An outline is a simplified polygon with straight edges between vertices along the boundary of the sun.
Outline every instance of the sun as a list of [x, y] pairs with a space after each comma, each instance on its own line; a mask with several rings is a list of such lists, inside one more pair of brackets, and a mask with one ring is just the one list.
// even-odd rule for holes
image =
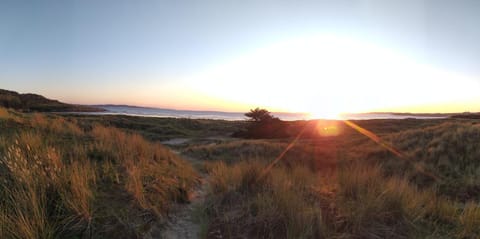
[[397, 50], [381, 46], [377, 44], [353, 38], [325, 34], [302, 37], [295, 37], [247, 52], [228, 61], [224, 61], [191, 76], [188, 85], [194, 91], [229, 102], [236, 102], [240, 104], [280, 109], [293, 109], [297, 112], [310, 112], [312, 118], [338, 119], [340, 113], [353, 113], [375, 111], [381, 109], [399, 109], [406, 106], [424, 105], [446, 101], [456, 101], [468, 100], [473, 96], [477, 97], [478, 82], [470, 78], [423, 64]]
[[314, 112], [316, 111], [312, 112], [310, 112], [308, 113], [309, 119], [318, 119], [337, 120], [341, 120], [342, 118], [342, 112], [330, 111], [331, 112], [321, 111]]

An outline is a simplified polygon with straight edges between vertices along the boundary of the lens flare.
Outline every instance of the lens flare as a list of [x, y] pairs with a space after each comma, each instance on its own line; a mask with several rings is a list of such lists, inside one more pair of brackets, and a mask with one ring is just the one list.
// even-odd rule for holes
[[318, 134], [319, 135], [323, 137], [336, 136], [338, 136], [341, 132], [341, 127], [339, 127], [339, 121], [327, 120], [319, 120], [317, 123], [315, 128]]

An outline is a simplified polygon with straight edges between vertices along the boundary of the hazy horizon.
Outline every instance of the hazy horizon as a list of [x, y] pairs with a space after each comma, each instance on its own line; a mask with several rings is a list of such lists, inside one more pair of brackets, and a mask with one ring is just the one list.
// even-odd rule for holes
[[0, 6], [0, 88], [26, 93], [36, 93], [68, 103], [83, 104], [118, 104], [186, 110], [210, 110], [230, 112], [242, 112], [258, 106], [277, 112], [307, 112], [320, 116], [330, 116], [346, 112], [398, 112], [427, 113], [480, 112], [480, 30], [477, 26], [480, 21], [480, 1], [390, 1], [368, 0], [334, 1], [248, 1], [235, 2], [215, 1], [189, 1], [175, 2], [153, 1], [51, 1], [1, 1]]

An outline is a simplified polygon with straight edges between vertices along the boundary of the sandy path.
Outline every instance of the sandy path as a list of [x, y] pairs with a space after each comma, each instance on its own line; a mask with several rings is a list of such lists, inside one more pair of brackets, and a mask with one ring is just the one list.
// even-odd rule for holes
[[[162, 233], [162, 238], [169, 239], [178, 239], [182, 238], [187, 239], [196, 239], [200, 238], [200, 225], [194, 220], [193, 215], [196, 208], [200, 207], [204, 204], [206, 192], [206, 188], [207, 184], [204, 182], [194, 190], [191, 200], [191, 203], [184, 206], [180, 208], [174, 213], [170, 215], [169, 220], [165, 229]], [[204, 179], [201, 181], [205, 181]]]
[[[163, 229], [155, 228], [147, 238], [158, 239], [200, 239], [200, 232], [201, 228], [198, 222], [193, 218], [195, 209], [202, 206], [204, 204], [208, 186], [205, 174], [200, 173], [201, 176], [200, 183], [190, 194], [190, 204], [178, 204], [176, 209], [168, 217], [166, 225]], [[190, 157], [181, 156], [193, 165], [197, 165], [201, 164], [201, 161]]]

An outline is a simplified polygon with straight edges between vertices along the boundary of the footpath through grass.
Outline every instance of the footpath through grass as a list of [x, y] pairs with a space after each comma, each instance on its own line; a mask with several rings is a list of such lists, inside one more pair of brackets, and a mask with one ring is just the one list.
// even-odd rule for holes
[[148, 236], [153, 226], [164, 223], [167, 214], [176, 203], [188, 203], [188, 193], [198, 181], [198, 176], [191, 166], [162, 145], [145, 140], [142, 136], [92, 122], [52, 115], [36, 114], [21, 114], [0, 108], [0, 204], [0, 238], [138, 238]]
[[[211, 238], [480, 238], [480, 166], [477, 161], [480, 157], [480, 122], [465, 120], [449, 120], [427, 121], [415, 125], [398, 119], [398, 126], [389, 120], [379, 120], [375, 126], [373, 121], [357, 122], [361, 125], [370, 125], [379, 137], [406, 155], [408, 159], [394, 155], [385, 148], [352, 130], [343, 130], [337, 134], [321, 135], [300, 140], [265, 177], [261, 177], [263, 169], [288, 146], [289, 140], [242, 140], [183, 146], [183, 153], [205, 159], [210, 185], [204, 210], [204, 218], [208, 219], [207, 235]], [[329, 129], [329, 125], [322, 125], [321, 129]], [[435, 175], [435, 180], [429, 175]]]

